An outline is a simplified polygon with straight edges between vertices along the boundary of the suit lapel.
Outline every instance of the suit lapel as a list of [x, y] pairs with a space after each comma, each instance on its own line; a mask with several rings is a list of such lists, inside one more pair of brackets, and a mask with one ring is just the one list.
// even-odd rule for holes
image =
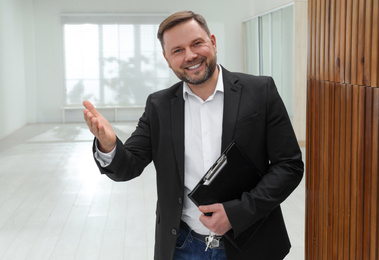
[[234, 135], [235, 128], [238, 115], [240, 103], [241, 90], [241, 86], [237, 85], [238, 78], [228, 71], [223, 68], [223, 72], [224, 94], [224, 104], [223, 121], [222, 144], [222, 151], [224, 151], [233, 139]]
[[172, 138], [174, 150], [175, 155], [178, 166], [179, 175], [180, 175], [181, 182], [184, 186], [184, 127], [184, 108], [183, 91], [182, 82], [180, 88], [179, 86], [175, 96], [171, 101], [171, 122]]

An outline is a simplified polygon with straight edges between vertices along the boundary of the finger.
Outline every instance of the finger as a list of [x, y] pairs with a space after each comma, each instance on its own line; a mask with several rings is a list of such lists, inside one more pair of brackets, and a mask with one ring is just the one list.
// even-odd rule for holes
[[83, 105], [86, 109], [90, 110], [95, 107], [93, 105], [90, 101], [87, 100], [84, 100], [83, 103]]
[[199, 217], [200, 222], [206, 227], [209, 228], [212, 221], [212, 217], [211, 216], [207, 216], [203, 214]]
[[92, 113], [87, 110], [88, 111], [84, 111], [84, 118], [88, 127], [92, 134], [94, 134], [97, 138], [99, 135], [98, 122], [99, 122], [97, 118], [92, 115]]
[[89, 127], [90, 127], [92, 114], [86, 109], [83, 111], [84, 119]]
[[90, 101], [86, 100], [84, 101], [83, 102], [83, 106], [90, 112], [95, 116], [99, 115], [99, 114], [96, 109]]
[[83, 112], [85, 121], [86, 121], [88, 126], [90, 126], [92, 123], [93, 118], [97, 118], [87, 109], [84, 109]]
[[199, 210], [203, 213], [205, 213], [209, 212], [208, 209], [210, 207], [206, 206], [199, 206]]
[[199, 210], [203, 213], [209, 213], [214, 212], [218, 209], [217, 204], [211, 204], [213, 205], [199, 206]]
[[90, 127], [91, 132], [95, 134], [95, 136], [99, 138], [99, 122], [97, 118], [96, 117], [92, 117], [90, 121], [91, 126]]
[[90, 112], [86, 109], [84, 110], [83, 111], [83, 116], [86, 123], [89, 129], [91, 129], [92, 125], [92, 120]]

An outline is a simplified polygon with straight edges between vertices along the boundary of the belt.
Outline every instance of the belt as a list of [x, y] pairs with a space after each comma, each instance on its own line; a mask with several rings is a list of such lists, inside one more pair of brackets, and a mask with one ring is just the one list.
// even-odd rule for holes
[[[191, 232], [192, 237], [199, 241], [203, 242], [205, 245], [209, 245], [207, 243], [207, 239], [208, 235], [203, 235], [199, 234], [194, 231], [183, 221], [181, 221], [180, 226], [187, 234], [190, 234]], [[215, 235], [213, 239], [219, 241], [219, 246], [217, 247], [223, 247], [223, 246], [222, 236], [219, 236]]]

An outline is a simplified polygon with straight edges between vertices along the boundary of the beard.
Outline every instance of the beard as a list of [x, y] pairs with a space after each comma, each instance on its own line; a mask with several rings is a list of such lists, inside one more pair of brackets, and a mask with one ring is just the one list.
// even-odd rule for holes
[[205, 66], [205, 71], [203, 75], [195, 76], [191, 76], [187, 74], [184, 68], [192, 65], [185, 65], [181, 66], [182, 70], [183, 71], [177, 71], [179, 70], [174, 71], [174, 72], [179, 79], [187, 83], [187, 84], [200, 85], [207, 81], [209, 79], [210, 79], [216, 69], [217, 63], [217, 59], [215, 54], [207, 63], [207, 59], [202, 57], [190, 63], [193, 65], [196, 64], [203, 62]]

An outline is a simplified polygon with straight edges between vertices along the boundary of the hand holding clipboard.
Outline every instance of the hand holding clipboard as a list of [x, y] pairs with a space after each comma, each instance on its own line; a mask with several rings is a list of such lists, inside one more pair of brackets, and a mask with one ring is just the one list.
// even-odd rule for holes
[[[254, 165], [243, 153], [236, 143], [232, 142], [216, 161], [210, 169], [206, 173], [193, 190], [188, 195], [191, 200], [198, 206], [203, 205], [207, 205], [229, 201], [237, 199], [241, 199], [243, 193], [251, 191], [258, 183], [262, 177], [259, 171]], [[239, 251], [247, 242], [249, 234], [255, 233], [248, 231], [243, 235], [240, 235], [238, 238], [234, 238], [232, 234], [229, 232], [224, 235]], [[256, 230], [263, 223], [264, 219], [262, 219], [248, 229]], [[210, 215], [212, 213], [204, 213]]]

